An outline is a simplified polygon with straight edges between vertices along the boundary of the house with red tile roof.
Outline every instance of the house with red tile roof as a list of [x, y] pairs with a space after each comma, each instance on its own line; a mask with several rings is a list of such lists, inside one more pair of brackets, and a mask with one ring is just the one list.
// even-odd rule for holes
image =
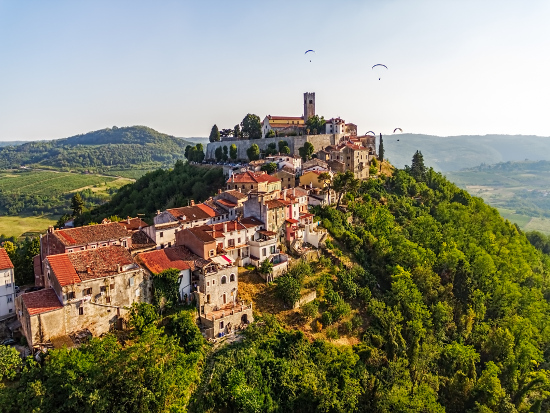
[[262, 123], [262, 132], [264, 139], [271, 129], [272, 130], [277, 133], [278, 136], [293, 135], [300, 135], [305, 133], [306, 127], [305, 122], [303, 117], [283, 116], [275, 116], [267, 115], [264, 119]]
[[191, 299], [191, 293], [194, 291], [192, 283], [197, 283], [198, 277], [194, 280], [192, 273], [204, 260], [183, 246], [178, 246], [167, 248], [138, 254], [137, 261], [153, 275], [169, 269], [175, 269], [179, 270], [178, 286], [180, 300], [187, 302]]
[[[41, 291], [43, 295], [28, 296], [39, 292], [21, 294], [17, 299], [22, 310], [18, 313], [22, 326], [28, 326], [23, 330], [29, 343], [42, 343], [52, 338], [69, 335], [80, 330], [87, 329], [94, 335], [98, 336], [120, 326], [127, 315], [128, 309], [134, 302], [150, 302], [151, 279], [136, 262], [127, 248], [121, 245], [112, 245], [105, 247], [47, 256], [44, 263], [46, 289]], [[60, 304], [48, 311], [47, 322], [38, 317], [38, 325], [29, 318], [34, 315], [29, 303], [37, 297], [50, 304], [54, 302], [54, 295]], [[43, 311], [37, 307], [37, 315]]]
[[[47, 233], [40, 237], [40, 266], [35, 266], [35, 284], [39, 286], [44, 286], [45, 284], [43, 263], [46, 257], [53, 255], [73, 252], [77, 251], [92, 250], [114, 245], [120, 245], [126, 248], [132, 248], [132, 233], [128, 231], [125, 227], [116, 222], [57, 230], [52, 227], [49, 228]], [[36, 270], [41, 270], [37, 274]]]
[[154, 218], [154, 232], [146, 231], [155, 241], [158, 248], [170, 247], [176, 245], [176, 231], [181, 229], [194, 227], [229, 220], [229, 212], [225, 209], [218, 205], [212, 200], [205, 201], [204, 203], [196, 204], [191, 199], [190, 206], [175, 208], [170, 208], [162, 212], [158, 211], [157, 215]]
[[15, 306], [14, 302], [15, 298], [14, 266], [11, 261], [5, 249], [0, 247], [0, 320], [14, 315]]
[[252, 191], [259, 192], [273, 192], [281, 189], [281, 183], [279, 179], [266, 173], [265, 171], [256, 172], [250, 171], [240, 173], [231, 175], [227, 181], [227, 190], [239, 190], [243, 193], [246, 194]]

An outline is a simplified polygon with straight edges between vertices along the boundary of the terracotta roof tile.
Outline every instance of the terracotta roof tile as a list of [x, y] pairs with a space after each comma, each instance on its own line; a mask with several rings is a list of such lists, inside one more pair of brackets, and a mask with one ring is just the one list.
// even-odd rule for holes
[[249, 217], [241, 219], [241, 224], [242, 224], [248, 228], [248, 227], [259, 226], [264, 225], [264, 223], [253, 217]]
[[198, 205], [183, 207], [167, 209], [167, 211], [175, 218], [179, 220], [186, 221], [192, 221], [202, 219], [207, 219], [211, 217], [216, 216], [216, 212], [211, 208], [202, 204], [198, 204]]
[[52, 288], [47, 288], [49, 289], [45, 289], [33, 292], [25, 293], [21, 295], [22, 300], [30, 316], [59, 309], [63, 307], [57, 296]]
[[50, 256], [47, 258], [54, 274], [61, 286], [79, 283], [86, 280], [113, 276], [121, 272], [127, 271], [131, 265], [135, 263], [128, 250], [122, 246], [110, 246], [106, 247]]
[[273, 116], [269, 115], [266, 117], [270, 120], [302, 120], [303, 122], [303, 117], [299, 117], [283, 116]]
[[66, 246], [79, 245], [112, 240], [129, 237], [128, 231], [122, 226], [117, 223], [109, 223], [66, 229], [56, 230], [53, 234]]
[[272, 182], [280, 182], [277, 178], [263, 172], [257, 172], [245, 171], [247, 172], [232, 175], [227, 181], [227, 183], [251, 183]]
[[247, 195], [235, 190], [228, 190], [224, 192], [235, 198], [240, 200], [241, 199], [247, 199]]
[[148, 226], [149, 225], [138, 217], [134, 218], [129, 218], [125, 220], [119, 221], [118, 224], [122, 226], [128, 230], [139, 230], [140, 228], [144, 228]]
[[286, 204], [279, 200], [268, 200], [270, 201], [266, 201], [265, 204], [269, 209], [272, 209], [280, 207], [284, 207], [285, 205]]
[[132, 245], [131, 249], [134, 250], [147, 248], [156, 246], [156, 243], [143, 231], [135, 231], [132, 235]]
[[137, 256], [149, 270], [154, 273], [159, 273], [167, 269], [172, 268], [179, 269], [177, 270], [195, 269], [195, 260], [201, 260], [200, 257], [192, 253], [186, 248], [182, 246], [170, 248], [141, 253]]
[[4, 248], [0, 248], [0, 270], [11, 269], [9, 268], [14, 268], [14, 266], [11, 261], [5, 249]]
[[81, 282], [80, 278], [76, 272], [67, 254], [60, 254], [56, 255], [48, 256], [47, 259], [53, 272], [61, 287]]

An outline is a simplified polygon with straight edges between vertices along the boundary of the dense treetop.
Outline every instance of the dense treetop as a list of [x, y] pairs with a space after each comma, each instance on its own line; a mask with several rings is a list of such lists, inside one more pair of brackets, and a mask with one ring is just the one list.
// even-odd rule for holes
[[67, 138], [48, 141], [35, 141], [16, 146], [9, 146], [0, 149], [0, 169], [15, 168], [25, 165], [37, 167], [60, 168], [80, 170], [89, 169], [106, 172], [110, 169], [127, 168], [133, 165], [146, 165], [150, 167], [165, 167], [173, 165], [176, 160], [183, 159], [184, 149], [189, 142], [156, 131], [144, 126], [133, 126], [131, 127], [113, 127]]

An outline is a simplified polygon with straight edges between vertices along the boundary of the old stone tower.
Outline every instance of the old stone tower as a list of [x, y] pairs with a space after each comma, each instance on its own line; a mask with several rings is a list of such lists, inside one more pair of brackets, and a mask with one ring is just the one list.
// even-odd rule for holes
[[304, 95], [304, 121], [307, 121], [311, 116], [312, 118], [315, 114], [315, 93], [313, 92], [314, 93], [305, 92]]

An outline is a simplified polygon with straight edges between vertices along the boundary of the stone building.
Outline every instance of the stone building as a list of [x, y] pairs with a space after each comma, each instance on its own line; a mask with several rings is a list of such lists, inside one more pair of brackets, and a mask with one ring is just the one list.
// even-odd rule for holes
[[264, 229], [270, 231], [280, 234], [281, 238], [284, 237], [283, 227], [286, 216], [286, 210], [287, 204], [278, 199], [280, 193], [278, 190], [277, 192], [264, 194], [265, 193], [252, 192], [248, 194], [249, 196], [248, 200], [244, 203], [244, 213], [245, 217], [253, 217], [259, 221], [264, 223]]
[[273, 116], [269, 115], [264, 118], [261, 126], [262, 130], [263, 138], [265, 138], [269, 131], [272, 130], [275, 132], [277, 136], [284, 136], [301, 135], [305, 133], [305, 129], [306, 125], [303, 117], [277, 116]]
[[216, 256], [204, 263], [200, 264], [197, 273], [199, 280], [195, 294], [200, 317], [200, 321], [204, 335], [208, 338], [215, 338], [245, 327], [253, 321], [252, 306], [240, 300], [238, 296], [238, 267], [227, 256]]
[[66, 336], [87, 328], [95, 336], [103, 334], [112, 329], [121, 328], [129, 307], [135, 302], [150, 302], [151, 280], [137, 264], [124, 246], [114, 246], [48, 256], [44, 261], [46, 289], [39, 291], [20, 295], [16, 300], [17, 315], [21, 323], [23, 333], [31, 347], [39, 343], [43, 343], [56, 337]]
[[14, 308], [15, 310], [15, 291], [14, 266], [4, 248], [0, 248], [0, 319], [1, 319], [15, 315]]
[[115, 222], [103, 224], [56, 230], [52, 227], [49, 228], [47, 233], [40, 236], [40, 255], [34, 257], [35, 283], [38, 287], [46, 285], [44, 277], [44, 272], [43, 263], [46, 257], [53, 255], [88, 250], [93, 250], [114, 245], [120, 245], [126, 248], [132, 248], [132, 233], [118, 223]]
[[212, 203], [207, 204], [205, 203], [195, 205], [193, 200], [190, 206], [168, 209], [162, 212], [158, 211], [157, 215], [154, 218], [154, 227], [148, 231], [148, 235], [155, 240], [158, 248], [162, 248], [174, 246], [176, 242], [175, 234], [177, 230], [184, 228], [189, 228], [227, 220], [230, 219], [228, 211]]
[[232, 175], [227, 181], [227, 190], [235, 190], [246, 194], [252, 191], [261, 192], [272, 192], [281, 189], [281, 183], [277, 178], [270, 175], [265, 172], [257, 172], [245, 171], [247, 172]]

